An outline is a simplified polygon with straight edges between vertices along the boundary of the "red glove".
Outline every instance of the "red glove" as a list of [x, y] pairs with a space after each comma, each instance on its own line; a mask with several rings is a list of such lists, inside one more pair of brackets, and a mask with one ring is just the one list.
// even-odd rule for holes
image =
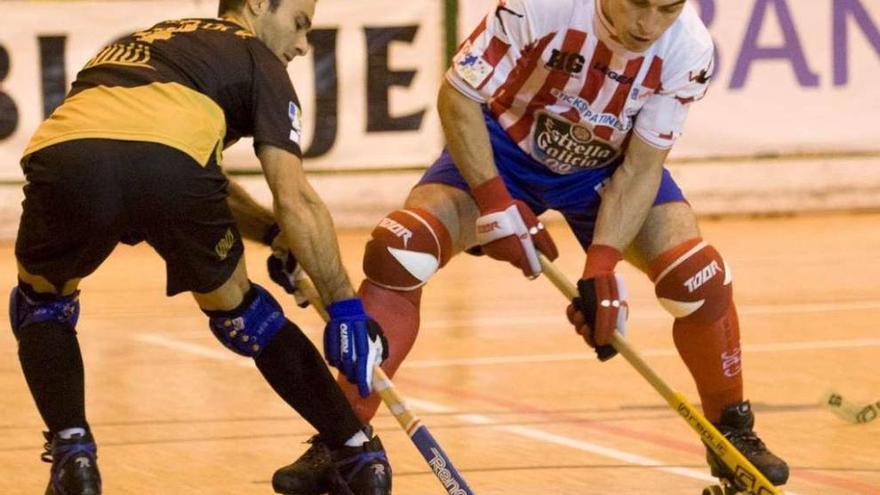
[[577, 331], [591, 347], [594, 347], [600, 360], [604, 361], [616, 356], [616, 350], [610, 345], [615, 331], [625, 334], [625, 325], [628, 314], [625, 288], [621, 277], [614, 273], [614, 267], [622, 258], [622, 253], [613, 247], [594, 244], [589, 247], [583, 277], [578, 283], [579, 297], [574, 298], [567, 309], [567, 317]]
[[510, 196], [500, 176], [496, 176], [473, 189], [473, 194], [482, 215], [476, 220], [476, 237], [484, 253], [494, 259], [506, 261], [521, 269], [526, 277], [532, 278], [537, 277], [541, 272], [538, 250], [551, 260], [559, 256], [557, 248], [543, 225], [525, 203]]

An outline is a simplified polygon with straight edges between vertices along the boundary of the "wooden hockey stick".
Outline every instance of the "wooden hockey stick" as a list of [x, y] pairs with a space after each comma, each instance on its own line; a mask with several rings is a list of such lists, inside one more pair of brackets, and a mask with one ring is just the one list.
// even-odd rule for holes
[[840, 417], [849, 422], [855, 424], [863, 424], [871, 422], [880, 417], [880, 401], [862, 406], [854, 404], [843, 398], [841, 394], [833, 390], [830, 390], [822, 396], [820, 402], [823, 406], [829, 409]]
[[[704, 444], [715, 453], [734, 475], [739, 489], [745, 489], [749, 495], [783, 495], [782, 491], [767, 480], [765, 476], [759, 471], [679, 392], [672, 390], [653, 370], [630, 345], [623, 336], [618, 333], [613, 338], [612, 345], [649, 383], [666, 401], [675, 412], [685, 420], [688, 424], [700, 437]], [[570, 282], [560, 270], [543, 255], [539, 255], [543, 272], [569, 301], [579, 295], [576, 286]]]
[[[399, 424], [409, 437], [449, 495], [474, 495], [474, 493], [454, 465], [449, 457], [441, 447], [421, 420], [409, 407], [397, 391], [393, 383], [379, 365], [373, 368], [372, 386]], [[312, 282], [306, 275], [297, 279], [297, 286], [308, 299], [311, 304], [326, 322], [329, 318], [320, 296]]]

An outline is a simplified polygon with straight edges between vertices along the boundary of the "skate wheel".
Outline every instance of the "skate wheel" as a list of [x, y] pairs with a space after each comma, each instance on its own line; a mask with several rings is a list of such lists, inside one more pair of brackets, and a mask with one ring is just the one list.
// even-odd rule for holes
[[725, 495], [725, 490], [719, 485], [712, 485], [703, 489], [702, 495]]

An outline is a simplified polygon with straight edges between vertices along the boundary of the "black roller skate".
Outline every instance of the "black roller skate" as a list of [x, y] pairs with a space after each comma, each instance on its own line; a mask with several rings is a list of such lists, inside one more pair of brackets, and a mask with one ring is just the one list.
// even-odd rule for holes
[[[784, 461], [769, 451], [754, 431], [754, 417], [749, 401], [744, 401], [729, 406], [722, 411], [721, 420], [714, 425], [727, 439], [738, 450], [775, 486], [785, 485], [789, 476], [789, 468]], [[707, 461], [711, 469], [711, 474], [721, 480], [721, 486], [709, 486], [703, 491], [703, 495], [735, 495], [746, 492], [737, 480], [735, 475], [712, 451], [707, 448]]]
[[272, 481], [273, 489], [278, 493], [288, 495], [322, 495], [329, 492], [332, 481], [335, 476], [335, 468], [330, 450], [317, 434], [307, 440], [310, 445], [306, 452], [293, 463], [278, 470], [274, 473]]
[[86, 431], [84, 435], [76, 434], [67, 439], [61, 438], [48, 432], [43, 432], [46, 440], [45, 451], [41, 456], [42, 461], [53, 464], [50, 471], [50, 480], [44, 495], [98, 495], [102, 494], [101, 485], [101, 479], [97, 464], [96, 444], [90, 432]]
[[359, 447], [350, 447], [344, 446], [332, 453], [334, 463], [336, 470], [336, 477], [330, 491], [330, 495], [391, 495], [391, 469], [381, 442], [378, 437], [372, 437], [368, 442]]
[[391, 469], [379, 438], [373, 436], [369, 427], [365, 431], [370, 440], [361, 446], [353, 447], [344, 446], [336, 450], [330, 450], [317, 434], [308, 441], [311, 445], [307, 451], [293, 463], [278, 470], [273, 477], [273, 487], [276, 493], [287, 495], [321, 495], [329, 493], [331, 495], [391, 495]]

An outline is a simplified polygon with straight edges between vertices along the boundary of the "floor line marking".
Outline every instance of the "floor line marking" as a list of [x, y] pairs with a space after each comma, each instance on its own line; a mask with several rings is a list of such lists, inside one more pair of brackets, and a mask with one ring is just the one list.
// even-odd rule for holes
[[[551, 433], [536, 428], [511, 425], [500, 425], [487, 416], [476, 414], [458, 414], [453, 416], [460, 421], [475, 425], [486, 426], [520, 436], [552, 444], [563, 446], [632, 464], [647, 467], [670, 474], [691, 478], [711, 483], [717, 480], [706, 473], [697, 469], [668, 467], [668, 463], [664, 463], [651, 458], [585, 441]], [[249, 367], [253, 366], [252, 361], [238, 359], [233, 356], [226, 356], [215, 350], [196, 344], [180, 342], [157, 334], [148, 333], [135, 336], [140, 341], [204, 357]], [[455, 412], [454, 408], [431, 401], [409, 398], [407, 401], [423, 410], [433, 412]], [[791, 491], [786, 491], [786, 495], [799, 495]]]
[[[740, 316], [759, 316], [797, 314], [805, 314], [875, 310], [880, 309], [880, 301], [872, 300], [859, 301], [771, 304], [758, 305], [738, 304], [737, 309]], [[561, 324], [565, 321], [560, 311], [560, 315], [542, 316], [532, 314], [450, 319], [427, 319], [421, 324], [421, 328], [441, 329], [467, 327], [471, 328], [525, 326]], [[673, 319], [670, 315], [659, 307], [650, 307], [642, 309], [635, 309], [630, 312], [630, 320], [642, 320]]]
[[[484, 357], [423, 360], [412, 360], [402, 363], [403, 368], [438, 368], [456, 366], [481, 366], [506, 364], [544, 363], [570, 361], [596, 360], [594, 352], [578, 352], [576, 353], [561, 353], [497, 356], [488, 356]], [[765, 344], [743, 345], [743, 353], [793, 352], [791, 351], [863, 348], [880, 346], [880, 339], [853, 339], [849, 340], [827, 340], [771, 343]], [[678, 356], [677, 350], [670, 348], [665, 349], [647, 349], [639, 353], [644, 357], [669, 357]]]

